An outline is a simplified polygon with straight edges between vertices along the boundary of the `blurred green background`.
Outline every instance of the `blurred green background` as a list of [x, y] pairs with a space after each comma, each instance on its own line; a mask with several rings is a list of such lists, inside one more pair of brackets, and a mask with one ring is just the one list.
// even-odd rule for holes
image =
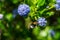
[[[56, 4], [56, 0], [0, 0], [0, 14], [4, 15], [3, 16], [1, 20], [0, 18], [0, 40], [60, 40], [60, 11], [56, 11], [54, 4], [55, 5]], [[13, 14], [12, 10], [13, 12], [13, 10], [18, 8], [19, 4], [23, 4], [22, 3], [29, 5], [30, 9], [30, 12], [27, 17], [22, 17], [19, 15], [17, 15], [14, 19]], [[38, 25], [33, 24], [35, 23], [33, 22], [36, 22], [39, 17], [45, 17], [46, 18], [48, 22], [46, 26], [45, 27], [41, 27]], [[54, 34], [55, 33], [52, 37], [51, 34], [49, 32], [49, 30], [54, 30]], [[35, 28], [31, 28], [31, 24], [35, 25], [34, 27]]]

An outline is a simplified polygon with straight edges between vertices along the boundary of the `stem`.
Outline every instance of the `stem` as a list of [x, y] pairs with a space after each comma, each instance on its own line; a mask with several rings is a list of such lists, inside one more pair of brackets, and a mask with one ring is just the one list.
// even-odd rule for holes
[[1, 40], [1, 32], [0, 34], [0, 40]]
[[52, 9], [53, 8], [55, 7], [53, 6], [49, 7], [51, 8], [45, 9], [47, 8], [44, 9], [40, 12], [41, 14], [48, 10]]

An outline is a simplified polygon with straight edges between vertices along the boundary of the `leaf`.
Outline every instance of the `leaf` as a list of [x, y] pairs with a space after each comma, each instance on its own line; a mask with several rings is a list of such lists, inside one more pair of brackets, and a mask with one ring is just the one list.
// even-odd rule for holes
[[42, 13], [45, 12], [47, 9], [46, 8], [44, 9], [41, 11], [40, 10], [40, 14], [44, 14]]
[[49, 0], [49, 3], [55, 3], [57, 1], [55, 0]]
[[29, 37], [27, 37], [26, 40], [31, 40], [31, 38]]
[[38, 0], [32, 0], [32, 2], [35, 6], [37, 4]]
[[25, 20], [25, 26], [28, 28], [30, 28], [30, 26], [32, 22], [30, 18], [31, 17], [27, 17]]
[[31, 6], [32, 5], [33, 5], [32, 1], [30, 0], [24, 0], [25, 3]]
[[39, 0], [37, 4], [37, 7], [43, 6], [45, 4], [45, 0]]
[[58, 23], [60, 24], [60, 18], [57, 18]]
[[10, 13], [8, 14], [6, 14], [5, 17], [8, 21], [11, 21], [12, 20], [12, 16], [14, 16]]
[[37, 27], [33, 29], [33, 34], [36, 36], [38, 36], [40, 32], [40, 31], [39, 27]]
[[19, 2], [18, 0], [13, 0], [11, 1], [15, 4]]
[[54, 12], [47, 12], [47, 13], [49, 16], [54, 15]]
[[5, 30], [5, 26], [2, 24], [0, 24], [0, 28], [3, 30]]
[[3, 35], [9, 37], [10, 35], [10, 33], [9, 32], [5, 32], [4, 34], [3, 32]]

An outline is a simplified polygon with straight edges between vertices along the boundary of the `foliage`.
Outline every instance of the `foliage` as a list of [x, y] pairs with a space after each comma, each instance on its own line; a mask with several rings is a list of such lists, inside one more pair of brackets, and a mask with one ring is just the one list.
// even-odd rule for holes
[[[60, 3], [60, 2], [58, 2], [60, 0], [55, 1], [57, 0], [0, 0], [0, 14], [4, 15], [3, 16], [0, 20], [0, 40], [59, 40], [60, 38], [60, 10], [55, 10], [57, 9], [56, 8], [60, 9], [59, 8], [60, 6], [59, 4], [59, 7], [57, 6], [56, 5], [56, 4]], [[17, 12], [18, 6], [22, 4], [24, 4], [28, 5], [30, 10], [28, 11], [30, 11], [26, 17], [24, 16], [19, 15]], [[37, 22], [38, 18], [39, 18], [42, 17], [46, 18], [47, 22], [46, 26], [45, 27], [41, 26], [39, 26]], [[53, 35], [54, 33], [53, 37], [49, 35], [52, 35], [49, 33], [49, 29], [50, 31], [51, 29], [55, 31], [54, 32]], [[33, 28], [31, 28], [31, 25], [33, 25]], [[58, 3], [56, 3], [57, 1]], [[22, 11], [22, 8], [21, 9]]]

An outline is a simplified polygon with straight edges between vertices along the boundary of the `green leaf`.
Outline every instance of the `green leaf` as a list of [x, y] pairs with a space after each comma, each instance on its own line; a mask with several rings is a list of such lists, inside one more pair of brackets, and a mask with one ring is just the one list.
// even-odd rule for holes
[[49, 3], [55, 3], [57, 1], [55, 0], [49, 0]]
[[38, 36], [40, 32], [40, 28], [38, 27], [37, 27], [33, 29], [33, 34], [36, 36]]
[[5, 30], [5, 26], [2, 24], [0, 24], [0, 28], [3, 30]]
[[31, 0], [34, 5], [36, 5], [38, 1], [39, 0]]
[[27, 37], [26, 40], [31, 40], [31, 38], [29, 37]]
[[9, 14], [6, 14], [5, 17], [8, 21], [11, 21], [13, 16], [10, 12]]
[[10, 33], [9, 32], [5, 32], [4, 34], [3, 32], [3, 35], [9, 37], [10, 35]]
[[42, 13], [46, 11], [46, 8], [44, 9], [41, 11], [40, 10], [40, 14], [44, 14]]
[[58, 23], [60, 24], [60, 18], [57, 18]]
[[30, 18], [31, 17], [27, 17], [26, 19], [25, 17], [25, 26], [28, 28], [30, 28], [30, 26], [32, 22]]
[[30, 0], [24, 0], [25, 3], [31, 6], [32, 5], [33, 5], [32, 1]]
[[5, 26], [3, 25], [1, 19], [0, 21], [0, 29], [5, 30]]
[[19, 2], [18, 0], [13, 0], [11, 1], [15, 4]]
[[54, 12], [47, 12], [47, 13], [49, 16], [54, 15]]
[[39, 0], [37, 4], [37, 7], [43, 6], [45, 4], [45, 0]]
[[60, 33], [58, 31], [55, 36], [55, 39], [59, 39]]

